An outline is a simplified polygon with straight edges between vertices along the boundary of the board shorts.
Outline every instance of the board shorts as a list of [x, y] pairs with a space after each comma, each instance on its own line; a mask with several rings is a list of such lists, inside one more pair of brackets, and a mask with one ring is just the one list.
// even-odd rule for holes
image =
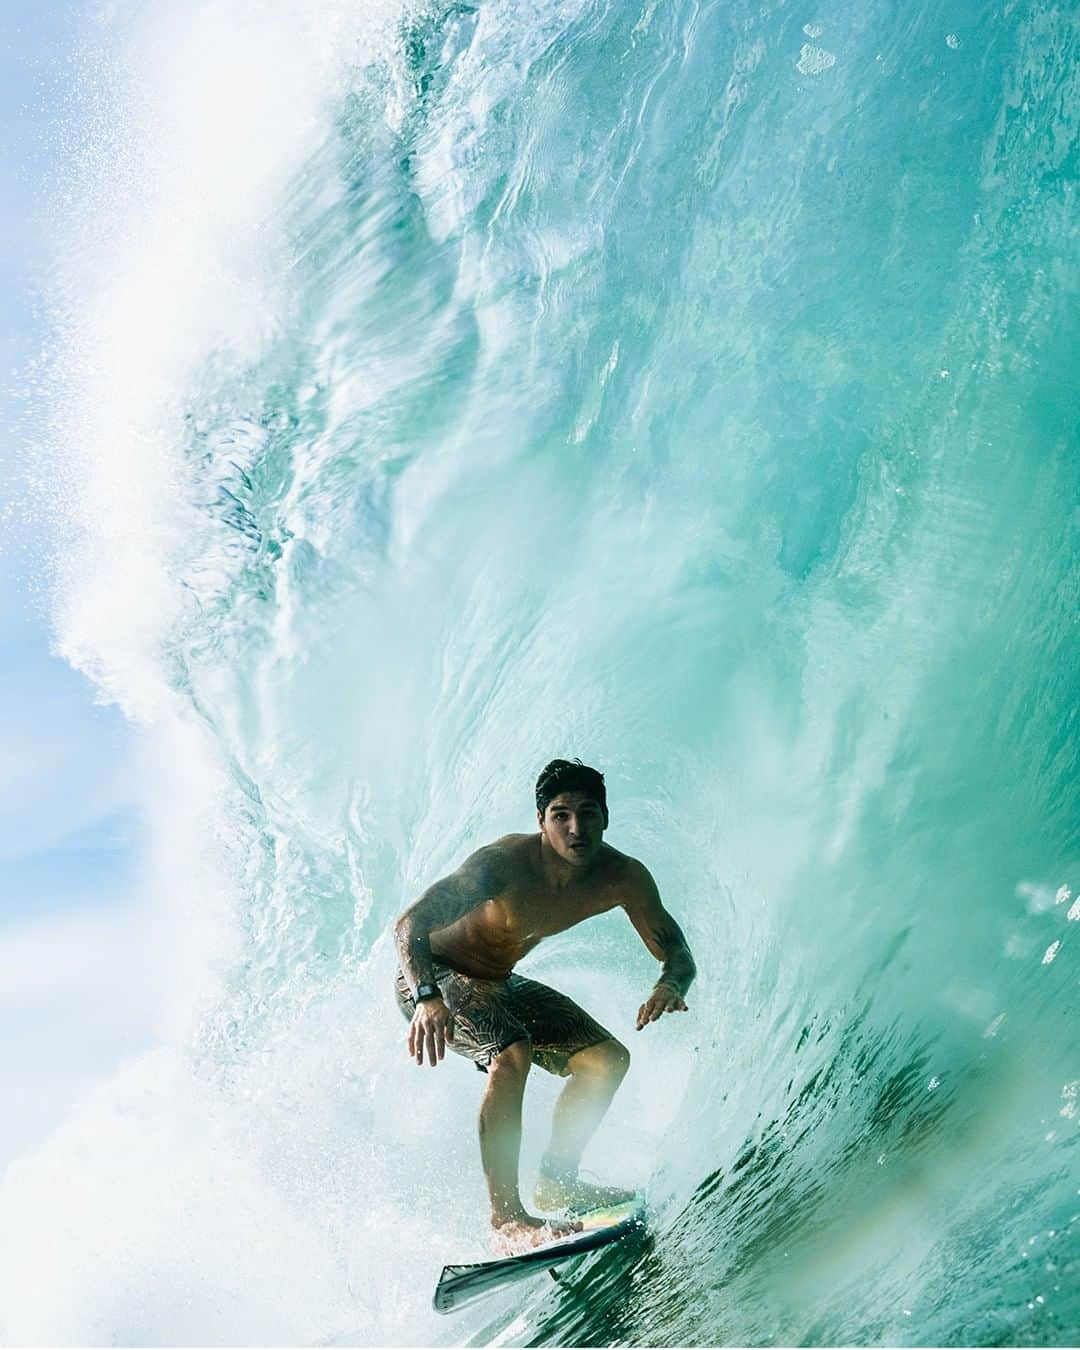
[[[447, 1042], [448, 1048], [469, 1059], [484, 1073], [501, 1050], [522, 1039], [532, 1040], [533, 1062], [556, 1076], [567, 1076], [569, 1059], [579, 1051], [614, 1037], [568, 997], [541, 983], [513, 974], [503, 980], [490, 980], [464, 974], [437, 962], [434, 967], [434, 979], [454, 1019], [454, 1040]], [[404, 1016], [410, 1021], [416, 1006], [409, 985], [399, 969], [395, 982], [396, 1001]]]

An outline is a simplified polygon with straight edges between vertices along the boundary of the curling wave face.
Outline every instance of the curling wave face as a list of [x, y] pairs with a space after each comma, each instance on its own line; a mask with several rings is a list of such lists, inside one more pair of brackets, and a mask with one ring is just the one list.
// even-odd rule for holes
[[[947, 30], [933, 5], [804, 11], [778, 5], [484, 2], [368, 9], [342, 4], [167, 12], [119, 20], [97, 40], [113, 82], [86, 113], [58, 282], [68, 299], [57, 366], [56, 442], [67, 492], [56, 623], [67, 654], [150, 728], [158, 753], [154, 890], [178, 938], [178, 1002], [166, 1045], [104, 1085], [5, 1184], [4, 1335], [13, 1341], [411, 1343], [1076, 1343], [1077, 939], [1076, 541], [1075, 29], [1060, 8], [960, 6]], [[439, 1323], [427, 1305], [437, 1267], [477, 1249], [484, 1215], [473, 1137], [476, 1079], [455, 1062], [421, 1079], [402, 1051], [387, 928], [407, 900], [481, 841], [530, 824], [530, 782], [555, 754], [579, 755], [607, 771], [612, 843], [647, 860], [699, 959], [690, 1012], [633, 1036], [631, 1019], [653, 969], [629, 928], [608, 917], [539, 949], [528, 966], [628, 1033], [635, 1062], [595, 1157], [652, 1195], [655, 1239], [556, 1289], [542, 1283]], [[531, 1085], [524, 1166], [535, 1164], [551, 1087]]]

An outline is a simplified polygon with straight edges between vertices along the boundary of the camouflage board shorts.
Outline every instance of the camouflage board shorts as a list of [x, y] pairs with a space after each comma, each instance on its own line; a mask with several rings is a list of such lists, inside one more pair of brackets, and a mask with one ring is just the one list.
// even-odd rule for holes
[[[484, 1073], [499, 1051], [520, 1040], [531, 1039], [534, 1063], [552, 1074], [565, 1077], [569, 1072], [568, 1061], [576, 1052], [612, 1038], [610, 1033], [565, 995], [541, 983], [513, 974], [502, 980], [490, 980], [467, 975], [437, 963], [434, 968], [435, 981], [454, 1019], [454, 1040], [447, 1045], [457, 1053], [473, 1061]], [[394, 981], [398, 1006], [407, 1020], [412, 1018], [416, 1002], [401, 970]]]

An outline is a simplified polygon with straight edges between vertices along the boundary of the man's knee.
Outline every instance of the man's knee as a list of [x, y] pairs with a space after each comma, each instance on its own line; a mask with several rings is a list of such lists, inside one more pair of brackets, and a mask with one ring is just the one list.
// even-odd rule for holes
[[602, 1043], [601, 1047], [604, 1051], [606, 1060], [609, 1066], [609, 1072], [621, 1080], [629, 1069], [631, 1057], [628, 1048], [614, 1038]]
[[532, 1042], [530, 1038], [524, 1037], [501, 1049], [492, 1059], [488, 1067], [488, 1075], [507, 1076], [522, 1076], [528, 1073], [532, 1062]]
[[621, 1043], [612, 1037], [575, 1053], [568, 1062], [568, 1067], [571, 1073], [581, 1073], [601, 1076], [619, 1081], [625, 1076], [630, 1064], [630, 1051]]

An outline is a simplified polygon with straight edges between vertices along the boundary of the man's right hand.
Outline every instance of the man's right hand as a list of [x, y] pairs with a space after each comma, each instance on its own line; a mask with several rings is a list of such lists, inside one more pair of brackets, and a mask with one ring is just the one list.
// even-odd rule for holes
[[434, 1066], [444, 1058], [446, 1041], [452, 1044], [454, 1037], [454, 1026], [453, 1017], [442, 997], [423, 1000], [416, 1005], [409, 1028], [408, 1041], [409, 1052], [419, 1066], [423, 1064], [426, 1049], [429, 1065]]

